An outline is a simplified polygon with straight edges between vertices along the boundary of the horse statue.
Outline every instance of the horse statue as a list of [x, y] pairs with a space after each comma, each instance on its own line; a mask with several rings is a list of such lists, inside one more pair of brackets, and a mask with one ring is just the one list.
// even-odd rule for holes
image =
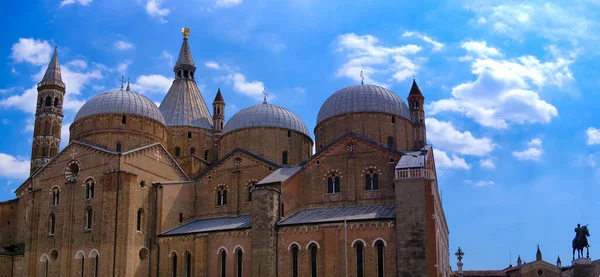
[[590, 235], [588, 230], [587, 225], [581, 227], [579, 223], [575, 229], [576, 235], [576, 236], [573, 240], [572, 244], [573, 250], [573, 260], [575, 260], [575, 252], [577, 249], [578, 257], [579, 258], [583, 258], [583, 249], [586, 248], [587, 252], [587, 256], [585, 257], [589, 258], [589, 249], [590, 245], [588, 243], [587, 237], [591, 236]]

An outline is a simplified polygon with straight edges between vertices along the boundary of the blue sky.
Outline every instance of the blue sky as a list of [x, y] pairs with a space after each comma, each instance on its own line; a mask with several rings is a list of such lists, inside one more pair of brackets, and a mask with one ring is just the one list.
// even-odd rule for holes
[[453, 254], [460, 245], [465, 252], [465, 269], [503, 269], [520, 254], [524, 261], [533, 261], [538, 243], [546, 260], [553, 263], [560, 254], [564, 264], [569, 264], [574, 227], [577, 223], [590, 224], [590, 245], [599, 245], [600, 213], [600, 113], [595, 111], [600, 99], [599, 50], [600, 5], [591, 0], [565, 1], [460, 1], [351, 1], [289, 0], [285, 1], [249, 0], [42, 0], [25, 4], [9, 1], [0, 2], [0, 24], [5, 27], [0, 38], [0, 117], [3, 135], [0, 139], [0, 200], [14, 198], [12, 191], [28, 176], [36, 90], [34, 86], [40, 80], [55, 44], [59, 45], [63, 76], [67, 86], [62, 146], [68, 141], [68, 128], [78, 108], [94, 94], [118, 87], [121, 74], [131, 79], [133, 90], [144, 94], [157, 103], [162, 100], [173, 78], [172, 68], [181, 44], [181, 27], [191, 27], [190, 44], [197, 69], [196, 80], [209, 107], [219, 85], [227, 103], [227, 118], [244, 107], [260, 103], [263, 86], [268, 89], [271, 103], [282, 105], [299, 115], [312, 131], [320, 104], [337, 90], [360, 82], [359, 70], [365, 71], [366, 82], [386, 86], [405, 100], [414, 76], [426, 98], [428, 141], [434, 145], [440, 186], [450, 231], [450, 250]]

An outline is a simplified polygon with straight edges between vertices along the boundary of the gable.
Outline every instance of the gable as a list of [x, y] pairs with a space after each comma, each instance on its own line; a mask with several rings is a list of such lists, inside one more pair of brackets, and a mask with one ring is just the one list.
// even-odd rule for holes
[[[200, 174], [196, 180], [201, 180], [206, 178], [213, 173], [219, 171], [232, 171], [241, 170], [245, 168], [254, 167], [258, 166], [266, 168], [272, 171], [276, 170], [278, 168], [283, 167], [282, 165], [267, 159], [259, 156], [246, 150], [236, 148], [202, 172]], [[235, 161], [237, 160], [240, 161], [239, 164]]]
[[162, 181], [185, 181], [190, 180], [186, 174], [164, 147], [159, 143], [155, 143], [149, 145], [130, 150], [122, 153], [121, 162], [121, 169], [128, 171], [139, 173], [143, 173], [143, 175], [151, 176], [153, 180]]

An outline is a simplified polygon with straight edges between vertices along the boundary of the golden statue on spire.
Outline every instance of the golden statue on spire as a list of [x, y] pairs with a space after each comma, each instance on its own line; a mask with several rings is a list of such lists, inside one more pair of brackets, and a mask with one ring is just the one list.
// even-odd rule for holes
[[190, 32], [190, 28], [182, 28], [181, 31], [182, 29], [182, 33], [184, 37], [184, 39], [187, 39], [189, 36]]

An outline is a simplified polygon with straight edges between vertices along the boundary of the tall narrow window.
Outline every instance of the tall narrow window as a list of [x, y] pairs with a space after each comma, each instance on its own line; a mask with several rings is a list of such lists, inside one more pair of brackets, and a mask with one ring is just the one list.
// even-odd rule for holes
[[377, 277], [384, 277], [384, 246], [385, 246], [383, 241], [379, 240], [375, 244], [377, 252]]
[[52, 237], [55, 233], [56, 222], [56, 218], [54, 214], [53, 213], [50, 217], [49, 222], [49, 235], [52, 235]]
[[86, 215], [86, 230], [92, 230], [92, 228], [93, 212], [91, 208], [87, 210]]
[[181, 224], [183, 221], [183, 213], [180, 213], [179, 216], [179, 223]]
[[223, 129], [223, 122], [221, 122], [220, 125], [220, 129]]
[[338, 177], [334, 171], [328, 179], [328, 193], [339, 193], [340, 191], [340, 180], [339, 175]]
[[217, 204], [218, 206], [222, 206], [227, 204], [227, 191], [224, 187], [220, 187], [217, 191]]
[[185, 265], [186, 277], [191, 277], [192, 275], [192, 258], [191, 253], [187, 252], [185, 255]]
[[89, 179], [86, 183], [86, 199], [93, 199], [94, 197], [94, 185], [95, 187], [94, 181], [93, 179]]
[[176, 147], [175, 150], [175, 155], [176, 157], [180, 157], [181, 151], [180, 147]]
[[292, 246], [292, 277], [297, 277], [299, 276], [298, 265], [298, 256], [299, 248], [297, 245], [293, 245], [295, 246]]
[[136, 229], [137, 231], [141, 231], [142, 229], [143, 211], [143, 209], [139, 209], [137, 213], [137, 220]]
[[217, 113], [215, 114], [220, 115], [220, 107], [217, 107]]
[[314, 244], [313, 243], [310, 247], [310, 252], [311, 270], [311, 277], [317, 277], [317, 272], [318, 274], [317, 268], [318, 264], [317, 263], [317, 246]]
[[60, 190], [58, 188], [54, 188], [52, 191], [52, 205], [54, 206], [59, 205], [60, 197]]
[[45, 106], [47, 107], [51, 107], [52, 105], [52, 98], [49, 96], [47, 96], [45, 100]]
[[118, 142], [117, 144], [116, 142], [115, 151], [117, 152], [121, 152], [122, 150], [122, 146], [120, 142]]
[[368, 190], [377, 190], [379, 189], [378, 176], [379, 176], [376, 172], [375, 174], [373, 169], [370, 169], [368, 174], [365, 175], [365, 189]]
[[49, 267], [49, 260], [46, 260], [45, 263], [45, 268], [44, 273], [45, 271], [44, 277], [48, 277]]
[[287, 137], [290, 138], [291, 136], [291, 132], [289, 129], [287, 132]]
[[226, 277], [226, 258], [227, 254], [225, 250], [223, 249], [221, 252], [221, 277]]
[[252, 184], [251, 182], [249, 186], [248, 184], [248, 192], [247, 201], [250, 202], [252, 201], [252, 191], [256, 182], [252, 182]]
[[96, 254], [95, 260], [94, 277], [98, 277], [99, 275], [98, 270], [99, 272], [99, 254]]
[[359, 277], [363, 277], [364, 275], [364, 246], [361, 242], [357, 242], [355, 246], [356, 254], [356, 276]]
[[127, 119], [126, 116], [122, 116], [121, 121], [122, 124], [126, 124]]
[[188, 139], [191, 139], [192, 137], [192, 132], [188, 132]]
[[172, 272], [171, 276], [174, 277], [178, 276], [177, 275], [177, 254], [175, 253], [173, 253], [172, 260]]
[[204, 160], [208, 160], [209, 152], [207, 149], [204, 153]]
[[85, 273], [84, 266], [85, 265], [84, 260], [85, 260], [83, 256], [81, 258], [81, 277], [84, 277]]
[[395, 116], [392, 115], [391, 123], [392, 121], [392, 123], [396, 123]]
[[193, 146], [190, 150], [190, 155], [195, 155], [196, 150]]
[[55, 97], [54, 102], [54, 106], [55, 108], [58, 107], [59, 103], [59, 98], [57, 97]]
[[286, 151], [285, 150], [282, 154], [282, 164], [287, 165], [288, 163], [288, 152]]
[[388, 149], [389, 148], [394, 148], [394, 138], [392, 137], [388, 137], [387, 142]]
[[241, 249], [238, 249], [236, 254], [237, 258], [237, 273], [236, 277], [242, 277], [243, 269], [243, 253]]
[[44, 157], [47, 157], [47, 150], [44, 146], [44, 148], [42, 148], [42, 155], [40, 156]]

